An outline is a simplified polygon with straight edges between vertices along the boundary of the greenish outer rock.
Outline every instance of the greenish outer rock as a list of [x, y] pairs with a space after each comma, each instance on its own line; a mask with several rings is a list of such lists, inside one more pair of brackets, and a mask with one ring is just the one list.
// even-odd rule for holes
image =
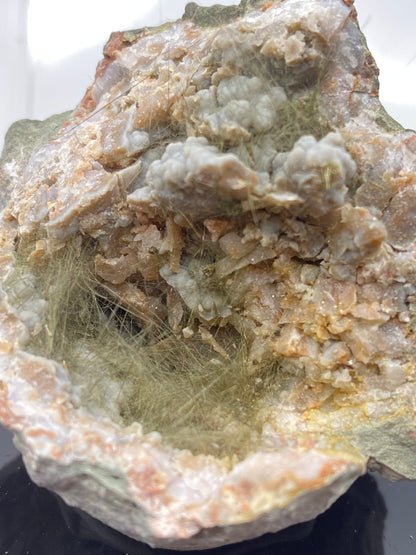
[[[378, 71], [366, 45], [365, 38], [359, 34], [365, 69], [359, 68], [367, 93], [352, 89], [351, 98], [361, 97], [346, 107], [344, 90], [338, 99], [336, 87], [340, 82], [336, 73], [333, 82], [325, 82], [320, 109], [330, 123], [331, 130], [339, 130], [347, 149], [351, 149], [360, 168], [362, 180], [354, 193], [358, 204], [368, 210], [365, 217], [376, 214], [372, 223], [382, 221], [386, 229], [388, 248], [397, 253], [411, 253], [415, 251], [414, 243], [409, 245], [405, 224], [397, 234], [395, 224], [401, 226], [391, 207], [394, 201], [406, 217], [407, 200], [401, 201], [399, 187], [408, 192], [414, 186], [416, 171], [414, 133], [405, 130], [389, 116], [375, 96], [378, 89]], [[357, 456], [392, 479], [404, 477], [416, 480], [416, 441], [414, 380], [414, 367], [409, 373], [408, 381], [396, 389], [390, 413], [387, 401], [374, 400], [382, 407], [381, 417], [368, 423], [338, 420], [328, 423], [324, 412], [310, 411], [310, 418], [298, 424], [284, 404], [276, 408], [276, 422], [287, 423], [287, 434], [303, 433], [316, 439], [319, 449], [319, 438], [332, 433], [335, 438], [333, 448], [341, 450], [345, 442], [357, 450]], [[18, 444], [26, 455], [26, 463], [34, 478], [57, 491], [70, 503], [79, 504], [103, 520], [111, 523], [111, 517], [100, 505], [102, 498], [101, 486], [114, 492], [113, 507], [114, 519], [127, 501], [128, 478], [118, 480], [107, 467], [93, 466], [84, 462], [58, 468], [50, 455], [50, 445], [43, 443], [39, 455], [15, 420], [12, 408], [9, 413], [0, 414], [4, 422], [18, 433]], [[91, 107], [91, 94], [88, 93], [76, 111], [54, 116], [43, 122], [24, 120], [13, 125], [8, 133], [0, 162], [2, 167], [0, 204], [4, 207], [18, 180], [17, 176], [37, 150], [55, 136], [60, 141], [59, 130], [64, 122], [72, 118], [72, 123], [81, 124], [84, 116], [94, 116], [96, 106]], [[117, 520], [115, 526], [124, 532], [143, 539], [153, 545], [191, 549], [217, 545], [273, 529], [273, 518], [279, 518], [276, 507], [268, 514], [249, 524], [233, 524], [236, 534], [216, 528], [203, 530], [192, 539], [153, 537], [154, 528], [149, 532], [147, 518], [140, 507], [134, 506], [134, 516], [140, 524], [139, 531], [134, 532]], [[192, 21], [201, 28], [225, 25], [239, 17], [243, 18], [263, 2], [242, 0], [240, 6], [202, 8], [191, 2], [186, 8], [183, 21]], [[119, 44], [113, 37], [106, 46], [104, 62], [99, 67], [97, 81], [123, 48], [133, 46], [142, 39], [170, 29], [169, 24], [151, 30], [143, 29], [122, 33]], [[397, 164], [392, 180], [401, 179], [386, 200], [379, 191], [378, 178], [388, 188], [390, 178], [383, 179], [389, 168], [386, 162], [390, 148], [396, 158], [401, 151], [406, 153], [408, 166]], [[301, 498], [297, 498], [291, 514], [290, 506], [280, 519], [286, 525], [313, 516], [312, 506], [305, 507]], [[332, 500], [345, 489], [342, 478], [336, 478], [333, 483], [322, 487], [322, 498], [314, 498], [320, 511], [325, 508], [324, 496]], [[60, 473], [75, 482], [73, 493], [65, 490], [65, 484], [59, 482]], [[364, 469], [358, 463], [347, 472], [350, 482]], [[113, 432], [106, 429], [107, 424], [99, 422], [96, 433], [110, 436]], [[408, 401], [407, 414], [402, 414], [401, 386]], [[157, 439], [151, 438], [146, 448], [159, 448]], [[364, 136], [362, 143], [356, 141], [357, 128]], [[122, 181], [128, 173], [123, 169], [117, 173]], [[374, 147], [371, 134], [377, 135], [379, 142]], [[332, 0], [326, 3], [331, 7], [343, 3]], [[376, 156], [372, 149], [378, 148], [380, 143], [384, 145]], [[136, 204], [146, 202], [136, 194]], [[93, 500], [88, 500], [89, 490], [94, 492]], [[412, 278], [412, 273], [403, 262], [403, 267]], [[356, 148], [357, 144], [366, 151], [364, 155]], [[75, 416], [82, 423], [85, 414]], [[344, 0], [344, 5], [351, 8], [351, 2]], [[297, 404], [294, 396], [287, 402]], [[129, 440], [127, 432], [123, 440], [127, 444]], [[333, 267], [334, 272], [346, 269]], [[378, 171], [377, 162], [384, 166]], [[308, 0], [305, 5], [311, 5], [312, 0]], [[350, 29], [354, 18], [351, 14]], [[316, 2], [322, 6], [326, 2]]]

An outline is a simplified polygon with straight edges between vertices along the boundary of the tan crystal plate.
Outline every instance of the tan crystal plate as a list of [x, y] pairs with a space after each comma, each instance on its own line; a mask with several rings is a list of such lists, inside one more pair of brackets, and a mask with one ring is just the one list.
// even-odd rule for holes
[[350, 0], [285, 0], [281, 2], [242, 2], [239, 7], [203, 9], [189, 4], [182, 20], [157, 28], [112, 34], [93, 83], [75, 111], [39, 124], [19, 123], [11, 132], [2, 161], [4, 204], [1, 223], [0, 419], [13, 430], [31, 478], [120, 531], [157, 547], [199, 549], [240, 541], [310, 519], [326, 509], [369, 466], [391, 477], [415, 478], [415, 360], [414, 356], [415, 266], [415, 135], [392, 120], [378, 101], [377, 67], [357, 26], [356, 13]]

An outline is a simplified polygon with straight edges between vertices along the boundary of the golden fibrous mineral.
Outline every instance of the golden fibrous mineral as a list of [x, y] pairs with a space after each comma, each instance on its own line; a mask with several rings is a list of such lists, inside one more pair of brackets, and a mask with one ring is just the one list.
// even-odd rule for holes
[[403, 129], [386, 114], [378, 99], [377, 67], [358, 28], [352, 0], [286, 0], [266, 2], [251, 0], [230, 8], [188, 5], [182, 20], [154, 29], [114, 33], [108, 42], [94, 82], [74, 112], [42, 123], [20, 122], [11, 129], [2, 160], [0, 343], [0, 418], [12, 431], [32, 479], [122, 532], [155, 546], [193, 550], [239, 541], [312, 518], [325, 509], [370, 465], [391, 477], [416, 478], [415, 353], [416, 275], [416, 135]]

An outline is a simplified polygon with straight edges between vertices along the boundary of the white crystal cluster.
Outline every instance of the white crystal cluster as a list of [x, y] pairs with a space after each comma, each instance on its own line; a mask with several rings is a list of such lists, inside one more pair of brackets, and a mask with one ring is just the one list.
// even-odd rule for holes
[[[356, 15], [350, 0], [287, 0], [264, 3], [242, 3], [234, 19], [200, 25], [186, 18], [156, 30], [112, 34], [93, 85], [62, 130], [24, 163], [9, 159], [0, 173], [11, 189], [9, 203], [1, 214], [0, 383], [0, 417], [15, 433], [32, 477], [121, 531], [156, 546], [187, 549], [215, 546], [273, 531], [315, 516], [327, 507], [373, 461], [388, 474], [415, 479], [416, 427], [416, 266], [415, 216], [416, 135], [401, 130], [384, 112], [375, 93], [377, 71], [356, 24]], [[158, 411], [178, 426], [170, 436], [153, 418]]]
[[167, 212], [181, 212], [194, 219], [199, 219], [221, 213], [224, 209], [224, 203], [241, 200], [247, 197], [257, 181], [257, 177], [249, 168], [245, 167], [235, 155], [222, 153], [214, 146], [209, 144], [205, 137], [196, 138], [190, 137], [185, 142], [172, 143], [168, 145], [161, 159], [153, 162], [148, 169], [145, 179], [145, 187], [137, 189], [128, 196], [128, 202], [145, 210], [153, 208]]
[[270, 131], [274, 125], [278, 124], [278, 109], [287, 99], [284, 89], [278, 86], [266, 88], [264, 81], [257, 77], [249, 77], [242, 75], [238, 75], [221, 80], [217, 86], [213, 85], [208, 89], [204, 89], [188, 100], [187, 104], [190, 119], [195, 123], [202, 133], [213, 141], [226, 142], [237, 144], [242, 141], [250, 139], [253, 133], [264, 133]]
[[312, 136], [307, 135], [298, 140], [291, 152], [277, 155], [272, 163], [276, 168], [274, 175], [274, 182], [278, 188], [290, 191], [296, 194], [301, 198], [303, 215], [319, 218], [344, 204], [349, 185], [351, 185], [356, 175], [356, 166], [350, 154], [346, 151], [341, 134], [330, 133], [318, 141]]

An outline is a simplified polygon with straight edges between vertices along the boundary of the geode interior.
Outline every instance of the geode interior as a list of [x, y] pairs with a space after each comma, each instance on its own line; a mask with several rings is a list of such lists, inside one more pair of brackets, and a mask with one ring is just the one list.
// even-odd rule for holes
[[364, 470], [367, 461], [392, 476], [416, 478], [415, 373], [415, 299], [416, 137], [388, 117], [377, 99], [377, 69], [357, 25], [351, 0], [285, 0], [273, 2], [243, 2], [237, 7], [204, 9], [190, 3], [182, 20], [156, 29], [112, 34], [94, 82], [73, 114], [45, 146], [4, 154], [2, 178], [9, 200], [2, 214], [1, 297], [2, 420], [14, 429], [33, 478], [128, 534], [156, 545], [189, 549], [221, 544], [280, 528], [318, 514]]

